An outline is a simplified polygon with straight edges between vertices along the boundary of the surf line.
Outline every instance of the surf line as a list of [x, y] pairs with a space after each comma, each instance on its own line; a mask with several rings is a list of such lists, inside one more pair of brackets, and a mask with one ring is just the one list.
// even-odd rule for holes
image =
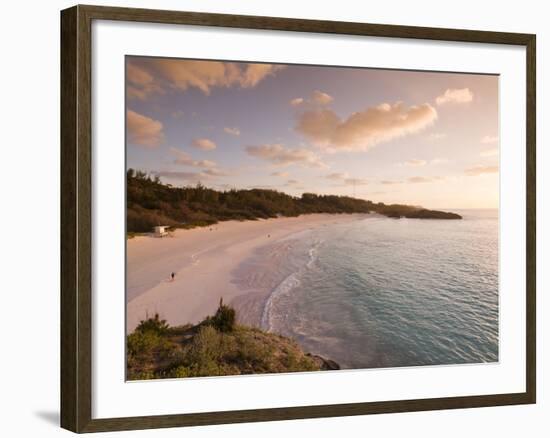
[[263, 310], [260, 324], [263, 329], [269, 331], [269, 332], [273, 330], [273, 311], [274, 301], [280, 297], [287, 294], [300, 284], [300, 278], [307, 270], [312, 268], [317, 258], [317, 250], [324, 240], [317, 240], [308, 251], [308, 259], [304, 265], [294, 272], [285, 277], [271, 292], [267, 299]]

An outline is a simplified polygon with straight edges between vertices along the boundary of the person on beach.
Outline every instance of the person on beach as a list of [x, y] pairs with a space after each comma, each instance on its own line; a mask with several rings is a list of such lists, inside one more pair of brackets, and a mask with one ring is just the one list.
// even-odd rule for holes
[[173, 272], [171, 272], [170, 277], [171, 277], [171, 281], [174, 281], [175, 277], [175, 273]]

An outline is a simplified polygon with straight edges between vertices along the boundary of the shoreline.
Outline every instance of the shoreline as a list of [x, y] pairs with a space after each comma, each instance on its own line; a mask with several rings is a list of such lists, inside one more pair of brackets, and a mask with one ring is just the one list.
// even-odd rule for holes
[[[378, 216], [374, 214], [329, 214], [324, 213], [249, 221], [227, 221], [205, 227], [176, 230], [173, 237], [161, 238], [138, 236], [127, 240], [127, 289], [126, 293], [127, 307], [126, 329], [129, 334], [142, 319], [157, 313], [172, 326], [189, 323], [194, 324], [214, 313], [221, 298], [236, 308], [238, 314], [242, 314], [242, 322], [258, 326], [254, 316], [259, 310], [247, 308], [246, 303], [261, 303], [261, 298], [257, 294], [262, 292], [240, 287], [233, 280], [235, 270], [246, 260], [251, 258], [256, 251], [278, 242], [295, 233], [328, 225], [353, 221]], [[169, 278], [171, 271], [177, 274], [172, 282]]]

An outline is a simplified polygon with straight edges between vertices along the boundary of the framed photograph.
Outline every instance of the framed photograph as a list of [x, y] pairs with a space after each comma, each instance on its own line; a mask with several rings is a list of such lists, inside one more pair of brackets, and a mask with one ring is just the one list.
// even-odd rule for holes
[[481, 31], [86, 6], [76, 6], [61, 12], [61, 275], [61, 424], [76, 433], [536, 403], [535, 293], [535, 35]]

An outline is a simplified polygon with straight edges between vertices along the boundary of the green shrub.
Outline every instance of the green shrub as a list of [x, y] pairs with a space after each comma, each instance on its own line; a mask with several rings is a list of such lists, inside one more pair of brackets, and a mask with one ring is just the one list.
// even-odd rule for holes
[[219, 306], [215, 314], [209, 321], [217, 330], [223, 333], [233, 332], [236, 322], [236, 314], [235, 310], [231, 307], [223, 304], [223, 300], [224, 299], [220, 298]]
[[129, 380], [148, 380], [157, 378], [154, 372], [150, 371], [141, 371], [132, 374], [128, 376]]
[[247, 373], [260, 372], [268, 372], [272, 371], [272, 363], [274, 350], [272, 346], [266, 343], [260, 342], [245, 332], [240, 334], [238, 341], [238, 346], [234, 349], [235, 353], [234, 361], [239, 364], [242, 369]]
[[170, 370], [165, 376], [165, 377], [170, 378], [178, 378], [191, 377], [191, 372], [189, 368], [185, 366], [181, 365]]
[[153, 318], [148, 318], [139, 322], [139, 324], [134, 331], [142, 333], [149, 332], [155, 333], [159, 335], [165, 335], [169, 329], [169, 326], [166, 320], [160, 318], [158, 313], [156, 313]]
[[147, 331], [143, 332], [134, 331], [133, 333], [127, 336], [127, 350], [129, 355], [136, 357], [146, 355], [152, 353], [153, 349], [158, 346], [161, 341], [159, 335], [151, 331]]
[[209, 361], [210, 360], [216, 361], [220, 356], [222, 352], [221, 343], [222, 343], [221, 334], [212, 326], [207, 325], [200, 328], [198, 332], [193, 339], [187, 355], [187, 360], [191, 362]]
[[223, 374], [218, 363], [222, 356], [224, 351], [222, 334], [218, 333], [216, 329], [210, 325], [205, 325], [200, 328], [198, 332], [194, 337], [185, 357], [184, 362], [189, 365], [189, 376], [214, 376]]
[[294, 351], [289, 350], [283, 358], [282, 363], [286, 370], [290, 372], [309, 371], [318, 370], [319, 368], [311, 358], [304, 355], [299, 355]]

